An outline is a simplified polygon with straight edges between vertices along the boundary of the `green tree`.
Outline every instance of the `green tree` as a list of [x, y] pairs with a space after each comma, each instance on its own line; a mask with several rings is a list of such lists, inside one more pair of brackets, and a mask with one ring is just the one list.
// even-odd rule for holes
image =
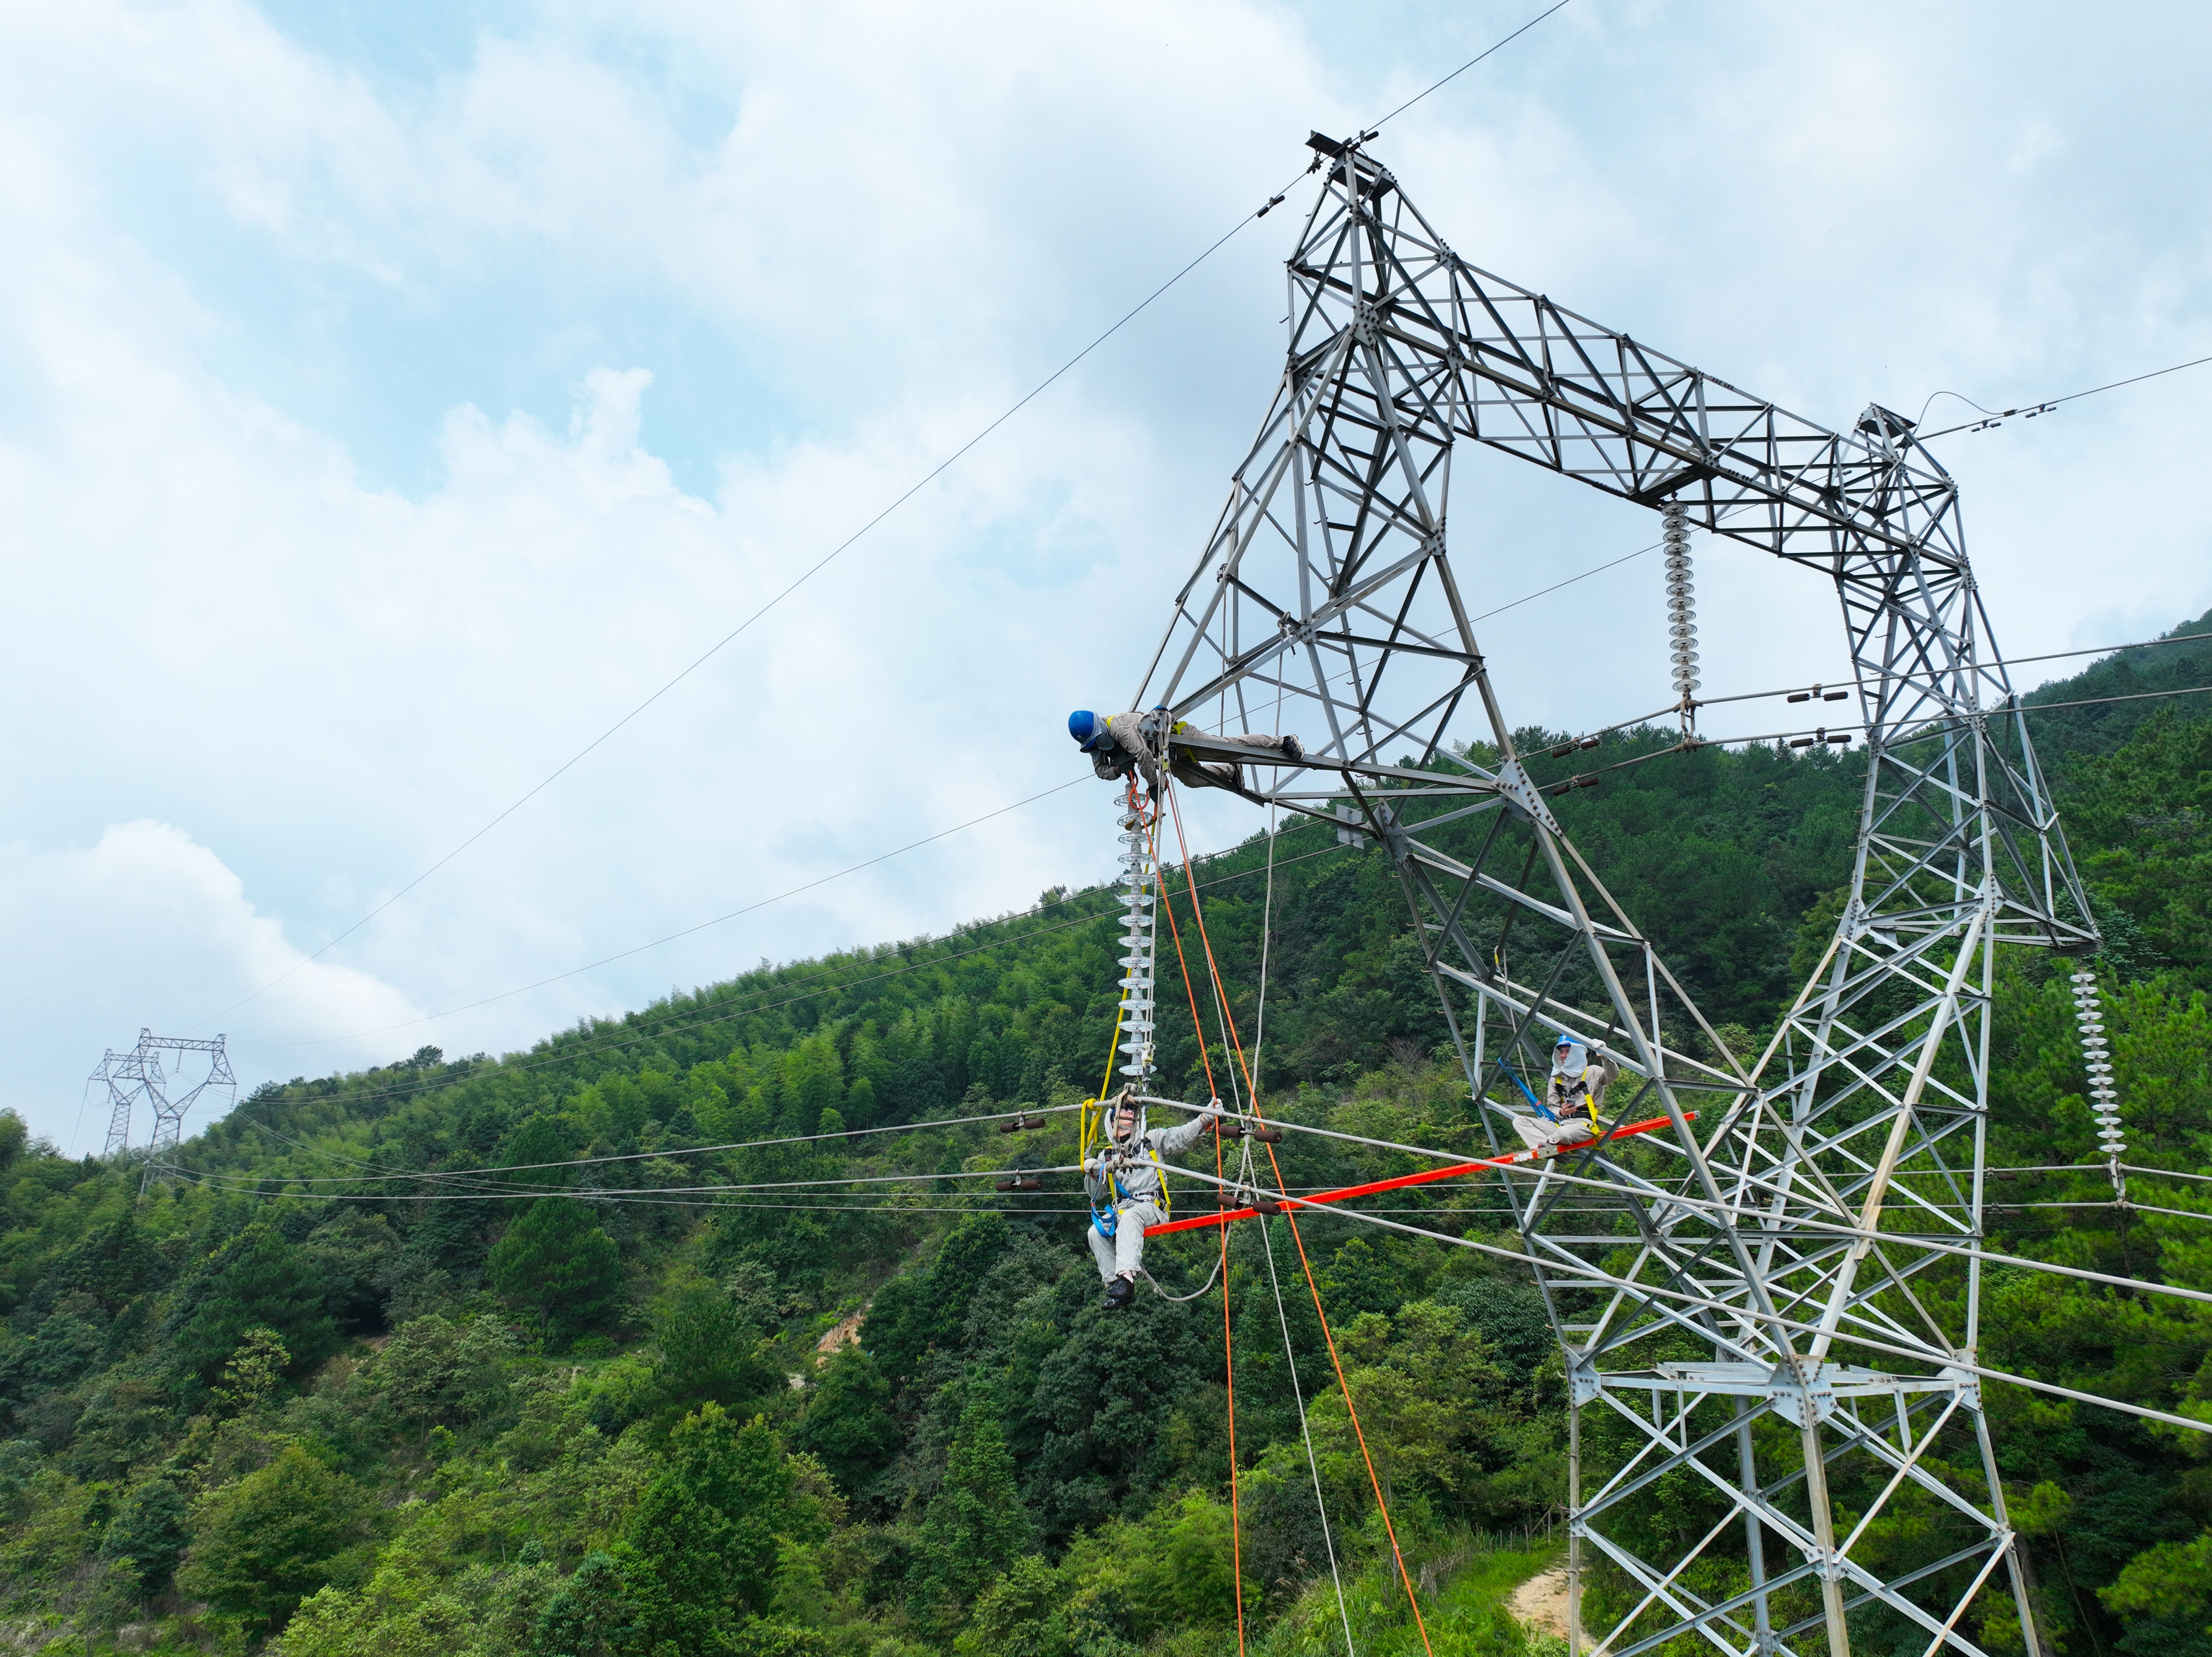
[[818, 1131], [823, 1111], [841, 1108], [846, 1102], [842, 1063], [834, 1041], [826, 1035], [817, 1035], [794, 1045], [785, 1056], [781, 1069], [782, 1113], [780, 1126], [784, 1133], [810, 1135]]
[[548, 1338], [566, 1339], [603, 1321], [617, 1303], [623, 1283], [618, 1251], [587, 1205], [567, 1198], [547, 1197], [532, 1203], [510, 1227], [490, 1253], [487, 1274], [493, 1288], [511, 1302], [535, 1312]]
[[696, 1282], [674, 1288], [654, 1309], [653, 1332], [661, 1356], [654, 1376], [671, 1405], [686, 1405], [708, 1400], [728, 1408], [770, 1394], [783, 1383], [781, 1373], [761, 1355], [759, 1338], [734, 1296], [713, 1284]]
[[635, 1556], [625, 1545], [617, 1544], [623, 1556], [597, 1550], [586, 1555], [566, 1584], [547, 1602], [537, 1624], [532, 1648], [540, 1657], [615, 1657], [635, 1650], [639, 1614], [623, 1566], [627, 1563], [636, 1569]]
[[2124, 1618], [2127, 1632], [2120, 1642], [2122, 1649], [2145, 1657], [2212, 1657], [2212, 1529], [2190, 1541], [2163, 1544], [2136, 1557], [2121, 1572], [2116, 1582], [2097, 1591], [2106, 1606]]
[[565, 1114], [541, 1114], [526, 1118], [507, 1138], [501, 1148], [499, 1161], [501, 1167], [515, 1169], [516, 1188], [567, 1188], [574, 1183], [575, 1169], [558, 1165], [576, 1158], [577, 1123]]
[[344, 1332], [374, 1332], [384, 1327], [388, 1273], [400, 1252], [400, 1241], [386, 1217], [345, 1205], [340, 1212], [316, 1228], [301, 1244], [309, 1268], [322, 1291], [325, 1305]]
[[2088, 849], [2082, 865], [2102, 895], [2138, 923], [2152, 948], [2201, 986], [2212, 982], [2212, 918], [2205, 896], [2212, 883], [2212, 841], [2204, 832], [2208, 812], [2212, 812], [2212, 719], [2181, 720], [2169, 707], [2154, 713], [2119, 751], [2082, 765], [2063, 795], [2069, 834]]
[[264, 1326], [246, 1330], [235, 1352], [224, 1366], [220, 1381], [211, 1392], [215, 1404], [222, 1411], [234, 1414], [247, 1414], [276, 1394], [291, 1358], [277, 1332]]
[[718, 1405], [709, 1402], [675, 1427], [661, 1468], [640, 1499], [625, 1536], [651, 1574], [654, 1593], [641, 1619], [646, 1640], [670, 1639], [682, 1650], [700, 1649], [735, 1616], [763, 1614], [770, 1605], [780, 1538], [804, 1520], [793, 1501], [793, 1480], [778, 1437], [759, 1416], [743, 1425]]
[[898, 1426], [890, 1411], [891, 1389], [872, 1357], [856, 1344], [841, 1349], [824, 1363], [807, 1411], [793, 1435], [794, 1447], [816, 1454], [846, 1495], [858, 1495], [895, 1457], [901, 1443]]
[[156, 1596], [167, 1587], [188, 1538], [188, 1505], [176, 1486], [165, 1479], [153, 1479], [131, 1492], [109, 1521], [99, 1551], [105, 1558], [131, 1560], [143, 1595]]
[[1032, 1527], [1019, 1497], [1013, 1459], [1006, 1445], [997, 1410], [988, 1399], [977, 1398], [966, 1406], [948, 1453], [944, 1483], [925, 1511], [918, 1561], [918, 1613], [939, 1618], [946, 1603], [964, 1606], [1031, 1544]]
[[289, 1357], [289, 1373], [304, 1374], [318, 1367], [337, 1348], [338, 1337], [307, 1260], [269, 1223], [258, 1220], [246, 1226], [219, 1249], [185, 1287], [181, 1313], [175, 1328], [175, 1348], [179, 1369], [211, 1384], [237, 1351], [247, 1332], [258, 1327], [273, 1332]]
[[280, 1626], [304, 1597], [331, 1580], [334, 1561], [369, 1539], [372, 1509], [366, 1494], [353, 1479], [324, 1465], [296, 1445], [287, 1445], [268, 1466], [206, 1498], [195, 1515], [195, 1539], [176, 1582], [185, 1593], [235, 1619], [252, 1635]]

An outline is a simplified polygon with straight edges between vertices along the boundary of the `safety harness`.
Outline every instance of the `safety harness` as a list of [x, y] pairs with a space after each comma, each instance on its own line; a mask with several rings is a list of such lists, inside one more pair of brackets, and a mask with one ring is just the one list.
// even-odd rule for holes
[[[1101, 1156], [1102, 1170], [1109, 1193], [1108, 1205], [1102, 1210], [1097, 1198], [1088, 1198], [1093, 1225], [1102, 1237], [1110, 1240], [1115, 1236], [1118, 1223], [1118, 1207], [1122, 1202], [1138, 1200], [1122, 1187], [1109, 1158], [1116, 1155], [1109, 1125]], [[1158, 1174], [1158, 1193], [1153, 1200], [1164, 1218], [1171, 1213], [1171, 1205], [1164, 1165], [1147, 1137], [1148, 1114], [1140, 1105], [1134, 1143], [1142, 1146]], [[1102, 1099], [1097, 1102], [1114, 1109], [1115, 1102]]]

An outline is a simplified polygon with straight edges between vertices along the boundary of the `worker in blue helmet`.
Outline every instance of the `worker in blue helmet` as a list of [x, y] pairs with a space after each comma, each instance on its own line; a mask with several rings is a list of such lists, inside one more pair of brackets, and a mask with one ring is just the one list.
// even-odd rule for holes
[[[1129, 712], [1106, 716], [1082, 709], [1069, 715], [1069, 733], [1091, 761], [1100, 780], [1119, 781], [1134, 772], [1142, 775], [1149, 791], [1158, 793], [1163, 767], [1177, 780], [1191, 786], [1222, 787], [1245, 792], [1241, 764], [1199, 757], [1174, 741], [1188, 727], [1160, 707], [1146, 713]], [[1233, 733], [1215, 738], [1268, 756], [1274, 763], [1300, 763], [1304, 756], [1297, 737]]]
[[1512, 1126], [1530, 1149], [1546, 1153], [1594, 1138], [1600, 1126], [1600, 1106], [1606, 1089], [1620, 1074], [1618, 1062], [1601, 1053], [1593, 1055], [1584, 1044], [1563, 1031], [1553, 1048], [1545, 1089], [1533, 1114], [1513, 1114]]
[[1148, 789], [1158, 792], [1160, 774], [1158, 757], [1165, 731], [1165, 719], [1133, 713], [1104, 715], [1080, 709], [1069, 715], [1069, 733], [1093, 764], [1094, 772], [1102, 780], [1118, 781], [1129, 776], [1133, 771], [1141, 774]]

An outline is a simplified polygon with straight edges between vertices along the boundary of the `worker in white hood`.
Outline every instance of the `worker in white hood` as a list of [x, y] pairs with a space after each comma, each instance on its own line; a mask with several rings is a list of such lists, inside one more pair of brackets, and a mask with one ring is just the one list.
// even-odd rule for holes
[[1606, 1089], [1619, 1076], [1619, 1065], [1612, 1058], [1601, 1054], [1594, 1058], [1583, 1044], [1563, 1031], [1554, 1047], [1544, 1093], [1533, 1114], [1513, 1114], [1512, 1125], [1528, 1148], [1542, 1150], [1578, 1143], [1594, 1138], [1600, 1126], [1599, 1108]]

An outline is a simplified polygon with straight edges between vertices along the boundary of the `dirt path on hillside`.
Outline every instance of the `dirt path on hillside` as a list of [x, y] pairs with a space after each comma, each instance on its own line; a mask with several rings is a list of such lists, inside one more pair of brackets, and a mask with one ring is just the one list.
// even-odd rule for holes
[[[1569, 1636], [1567, 1569], [1564, 1562], [1522, 1582], [1514, 1592], [1509, 1602], [1510, 1610], [1518, 1618], [1539, 1630], [1565, 1640]], [[1586, 1632], [1577, 1644], [1584, 1654], [1591, 1653]]]
[[865, 1306], [836, 1325], [817, 1342], [816, 1350], [825, 1357], [833, 1354], [842, 1346], [857, 1343], [860, 1329], [866, 1318], [867, 1309]]

